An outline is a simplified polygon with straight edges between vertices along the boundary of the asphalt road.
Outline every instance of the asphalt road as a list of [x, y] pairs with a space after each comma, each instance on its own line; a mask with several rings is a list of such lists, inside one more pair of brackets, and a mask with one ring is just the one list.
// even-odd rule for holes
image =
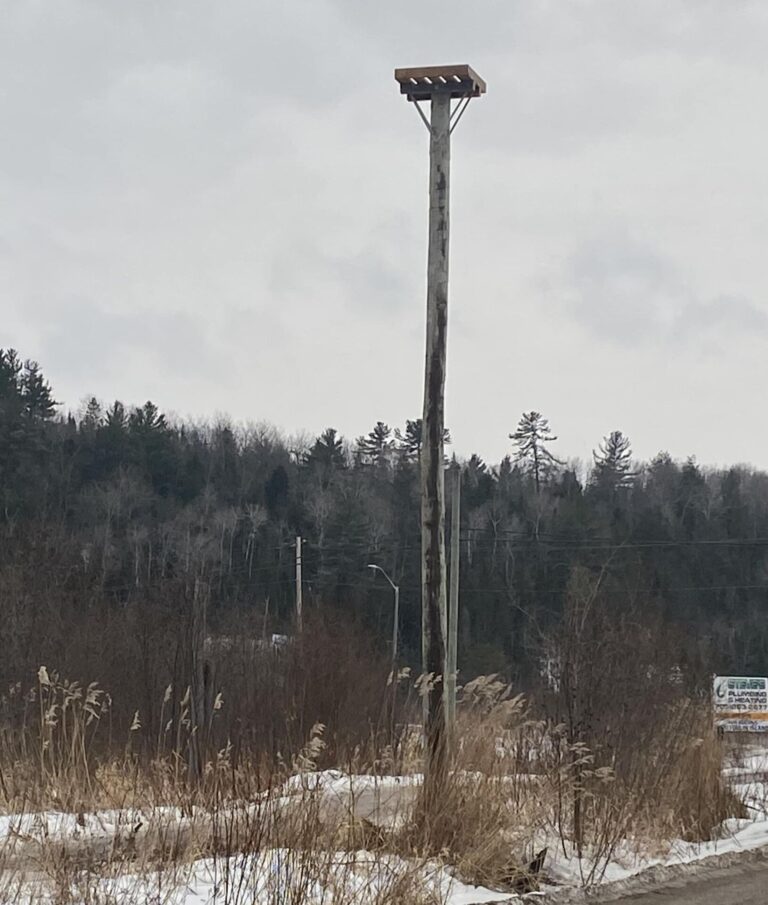
[[[538, 898], [539, 905], [645, 905], [768, 905], [768, 847], [747, 852], [713, 857], [697, 864], [652, 870], [629, 881], [596, 889], [590, 892], [565, 890]], [[530, 902], [537, 902], [532, 896]]]
[[746, 871], [729, 871], [718, 877], [708, 877], [701, 879], [692, 878], [680, 886], [664, 888], [626, 896], [616, 901], [630, 905], [766, 905], [768, 901], [768, 867], [762, 866]]

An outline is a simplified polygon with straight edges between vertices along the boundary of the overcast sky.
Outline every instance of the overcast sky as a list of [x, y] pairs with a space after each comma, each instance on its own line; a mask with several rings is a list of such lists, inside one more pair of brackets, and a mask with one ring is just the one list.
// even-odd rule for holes
[[488, 95], [472, 103], [454, 135], [447, 413], [457, 452], [500, 459], [522, 410], [540, 409], [559, 435], [557, 453], [586, 458], [605, 433], [621, 428], [644, 459], [663, 449], [707, 463], [751, 462], [768, 468], [768, 4], [763, 0], [380, 0], [129, 0], [0, 0], [0, 342], [40, 361], [62, 402], [75, 410], [87, 394], [139, 404], [149, 398], [178, 415], [270, 421], [290, 432], [334, 426], [352, 438], [382, 419], [394, 426], [421, 414], [425, 310], [428, 134], [392, 79], [395, 66], [469, 62], [488, 82]]

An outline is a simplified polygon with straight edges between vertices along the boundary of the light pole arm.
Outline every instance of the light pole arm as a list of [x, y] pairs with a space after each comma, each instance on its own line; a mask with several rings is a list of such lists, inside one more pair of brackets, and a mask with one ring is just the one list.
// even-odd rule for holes
[[383, 575], [395, 592], [399, 592], [399, 588], [385, 571], [380, 566], [372, 564], [368, 567], [379, 572]]

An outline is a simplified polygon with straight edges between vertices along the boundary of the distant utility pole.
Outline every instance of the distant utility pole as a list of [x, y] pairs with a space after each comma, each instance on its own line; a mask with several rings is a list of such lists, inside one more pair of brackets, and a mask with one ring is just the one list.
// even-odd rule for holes
[[[397, 69], [394, 74], [402, 92], [415, 107], [430, 133], [429, 227], [426, 354], [421, 454], [422, 604], [422, 671], [434, 679], [425, 693], [424, 726], [427, 747], [426, 772], [438, 774], [445, 760], [445, 718], [442, 683], [446, 674], [446, 586], [444, 470], [444, 397], [446, 357], [449, 244], [449, 205], [450, 135], [472, 98], [485, 94], [486, 83], [467, 65]], [[430, 119], [426, 117], [420, 106], [421, 101], [430, 101]]]
[[453, 475], [451, 515], [451, 540], [449, 602], [446, 684], [447, 705], [446, 712], [448, 727], [449, 744], [453, 746], [455, 741], [457, 667], [460, 564], [460, 515], [461, 469], [458, 463], [452, 470]]
[[191, 657], [192, 677], [189, 690], [190, 725], [194, 732], [190, 739], [188, 764], [190, 777], [196, 780], [202, 778], [205, 755], [203, 747], [207, 720], [206, 707], [206, 692], [205, 643], [207, 632], [207, 603], [208, 589], [196, 578], [194, 584], [192, 604], [191, 637]]
[[295, 562], [296, 574], [296, 617], [297, 629], [300, 631], [302, 627], [302, 540], [301, 536], [296, 536], [296, 558]]

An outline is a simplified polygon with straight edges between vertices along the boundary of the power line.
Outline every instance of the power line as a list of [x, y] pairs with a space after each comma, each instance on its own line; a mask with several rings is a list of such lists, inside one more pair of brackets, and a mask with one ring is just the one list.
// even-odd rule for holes
[[[763, 547], [768, 546], [768, 538], [750, 539], [739, 539], [648, 541], [625, 542], [587, 541], [558, 539], [559, 546], [546, 540], [542, 541], [531, 536], [524, 536], [523, 540], [527, 541], [527, 550], [532, 546], [540, 546], [550, 551], [576, 549], [612, 550], [633, 549], [657, 549], [687, 547]], [[494, 545], [486, 544], [482, 546], [474, 544], [473, 549], [493, 549]], [[498, 536], [501, 542], [508, 540], [510, 536], [502, 534]], [[471, 538], [463, 537], [463, 543], [471, 542]]]
[[[708, 591], [735, 590], [761, 590], [768, 591], [768, 584], [725, 584], [720, 585], [683, 586], [634, 588], [621, 587], [619, 591], [629, 593], [645, 593], [654, 594], [681, 591], [701, 592]], [[461, 591], [465, 594], [478, 593], [512, 595], [516, 594], [515, 589], [464, 586]], [[565, 593], [567, 589], [563, 586], [546, 588], [537, 587], [531, 592], [535, 595], [541, 593]], [[364, 585], [351, 582], [331, 582], [334, 588], [351, 588], [362, 589]], [[420, 586], [414, 586], [400, 585], [401, 590], [416, 593], [422, 592]], [[316, 585], [322, 582], [316, 580], [304, 579], [302, 584], [311, 585]]]

